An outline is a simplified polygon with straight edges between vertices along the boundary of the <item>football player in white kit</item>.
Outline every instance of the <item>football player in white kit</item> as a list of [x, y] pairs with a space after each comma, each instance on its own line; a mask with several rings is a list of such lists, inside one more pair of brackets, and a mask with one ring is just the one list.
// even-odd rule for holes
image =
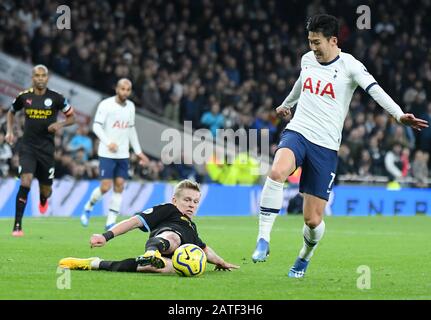
[[135, 104], [127, 98], [131, 95], [132, 85], [130, 80], [123, 78], [118, 81], [116, 87], [116, 95], [100, 102], [96, 114], [93, 126], [94, 132], [100, 140], [98, 152], [99, 160], [99, 168], [101, 181], [100, 186], [94, 189], [89, 200], [85, 205], [83, 214], [81, 216], [81, 222], [83, 226], [88, 226], [90, 214], [97, 201], [101, 199], [103, 195], [110, 190], [113, 184], [113, 191], [109, 206], [109, 210], [105, 227], [108, 230], [115, 225], [120, 209], [125, 180], [128, 178], [129, 156], [129, 145], [131, 145], [135, 153], [140, 159], [140, 164], [145, 165], [149, 160], [146, 155], [142, 152], [139, 142], [135, 126]]
[[296, 113], [282, 134], [270, 173], [264, 185], [260, 202], [259, 231], [256, 248], [252, 256], [254, 262], [265, 261], [269, 253], [270, 232], [281, 207], [283, 199], [283, 186], [288, 176], [294, 172], [297, 167], [303, 167], [300, 182], [300, 191], [304, 196], [303, 214], [305, 223], [303, 229], [303, 245], [298, 257], [288, 273], [288, 277], [299, 278], [303, 277], [316, 246], [323, 236], [325, 228], [323, 217], [325, 207], [334, 182], [337, 164], [337, 152], [340, 146], [343, 124], [346, 117], [353, 93], [358, 86], [365, 90], [374, 100], [394, 117], [398, 122], [418, 130], [428, 126], [427, 122], [417, 118], [412, 114], [404, 114], [402, 110], [378, 84], [362, 63], [349, 54], [343, 52], [338, 48], [337, 41], [339, 27], [338, 20], [331, 15], [319, 14], [309, 19], [307, 27], [310, 51], [302, 56], [300, 75], [291, 92], [276, 110], [279, 116], [288, 119], [290, 115], [290, 108], [297, 104]]

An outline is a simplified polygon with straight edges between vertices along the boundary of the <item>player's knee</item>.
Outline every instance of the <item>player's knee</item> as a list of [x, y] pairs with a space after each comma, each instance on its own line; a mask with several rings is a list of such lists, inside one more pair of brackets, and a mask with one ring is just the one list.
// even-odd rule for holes
[[322, 221], [322, 217], [319, 215], [315, 215], [311, 217], [304, 217], [304, 221], [307, 226], [312, 229], [316, 228], [321, 222]]
[[270, 172], [269, 177], [273, 180], [278, 182], [282, 182], [286, 181], [287, 177], [288, 177], [288, 173], [277, 167], [273, 167]]
[[124, 189], [124, 185], [123, 183], [119, 184], [117, 183], [115, 184], [114, 185], [114, 192], [118, 193], [122, 193]]
[[167, 232], [163, 234], [164, 241], [165, 239], [169, 244], [166, 249], [163, 253], [168, 254], [170, 254], [174, 252], [181, 244], [181, 239], [176, 234], [169, 232]]
[[181, 240], [177, 237], [173, 237], [169, 239], [170, 244], [170, 248], [169, 253], [173, 253], [181, 244]]
[[100, 189], [103, 194], [109, 191], [112, 185], [110, 182], [102, 182], [100, 188]]

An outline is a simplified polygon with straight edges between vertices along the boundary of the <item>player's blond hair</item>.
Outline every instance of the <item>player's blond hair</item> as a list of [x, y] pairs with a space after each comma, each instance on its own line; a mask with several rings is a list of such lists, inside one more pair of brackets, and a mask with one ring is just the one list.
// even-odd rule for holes
[[190, 180], [188, 179], [186, 179], [181, 181], [175, 186], [174, 191], [174, 196], [177, 197], [180, 195], [181, 191], [185, 189], [189, 189], [194, 190], [200, 192], [200, 187], [198, 183]]

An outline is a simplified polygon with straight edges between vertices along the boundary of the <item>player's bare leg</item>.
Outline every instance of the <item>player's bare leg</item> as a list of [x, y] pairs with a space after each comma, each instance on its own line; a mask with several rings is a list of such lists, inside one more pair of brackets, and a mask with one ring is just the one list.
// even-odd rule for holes
[[276, 153], [270, 174], [267, 178], [262, 193], [260, 203], [259, 226], [259, 231], [257, 245], [252, 257], [253, 262], [264, 262], [269, 254], [270, 233], [276, 218], [277, 217], [282, 206], [283, 198], [283, 186], [288, 177], [296, 168], [295, 157], [294, 153], [289, 148], [280, 148]]
[[92, 192], [92, 193], [89, 200], [85, 205], [84, 207], [84, 211], [81, 216], [81, 223], [83, 226], [87, 226], [89, 222], [89, 218], [92, 210], [93, 210], [95, 204], [101, 199], [103, 195], [111, 189], [113, 183], [112, 179], [104, 179], [100, 181], [100, 186], [95, 188]]
[[40, 194], [39, 210], [41, 214], [45, 214], [48, 208], [48, 198], [51, 196], [52, 192], [52, 187], [49, 185], [47, 185], [39, 184]]
[[156, 236], [149, 239], [146, 244], [146, 252], [141, 256], [136, 259], [139, 265], [143, 266], [150, 265], [155, 268], [162, 269], [166, 267], [166, 258], [162, 257], [162, 255], [167, 255], [171, 254], [180, 246], [181, 242], [179, 235], [174, 232], [170, 231], [164, 231]]
[[290, 277], [297, 278], [301, 278], [304, 276], [310, 260], [319, 242], [323, 236], [325, 229], [325, 224], [323, 220], [323, 215], [327, 201], [315, 196], [308, 194], [304, 194], [304, 216], [303, 239], [303, 246], [294, 264], [287, 275]]
[[124, 189], [125, 179], [121, 177], [115, 177], [114, 179], [114, 183], [112, 196], [109, 204], [109, 208], [108, 215], [105, 227], [106, 230], [108, 230], [113, 226], [115, 225], [118, 215], [119, 217], [122, 198], [122, 193]]
[[28, 194], [30, 190], [31, 184], [33, 178], [33, 174], [29, 173], [23, 173], [20, 178], [21, 182], [20, 181], [20, 186], [18, 192], [16, 196], [16, 203], [15, 220], [12, 235], [18, 237], [25, 235], [22, 230], [22, 220], [24, 213], [27, 201]]

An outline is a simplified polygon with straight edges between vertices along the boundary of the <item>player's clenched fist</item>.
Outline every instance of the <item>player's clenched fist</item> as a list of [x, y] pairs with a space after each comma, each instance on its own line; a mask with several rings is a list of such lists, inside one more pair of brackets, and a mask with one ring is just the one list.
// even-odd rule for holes
[[5, 137], [6, 142], [11, 145], [14, 143], [14, 134], [12, 132], [8, 132]]
[[117, 144], [112, 142], [112, 144], [111, 142], [108, 146], [109, 151], [113, 152], [113, 153], [117, 152], [118, 148], [118, 145]]
[[280, 106], [276, 108], [277, 117], [278, 116], [286, 120], [289, 120], [291, 116], [291, 114], [290, 109]]
[[100, 234], [93, 234], [90, 239], [90, 246], [93, 247], [100, 247], [105, 245], [106, 244], [106, 240], [104, 236]]

